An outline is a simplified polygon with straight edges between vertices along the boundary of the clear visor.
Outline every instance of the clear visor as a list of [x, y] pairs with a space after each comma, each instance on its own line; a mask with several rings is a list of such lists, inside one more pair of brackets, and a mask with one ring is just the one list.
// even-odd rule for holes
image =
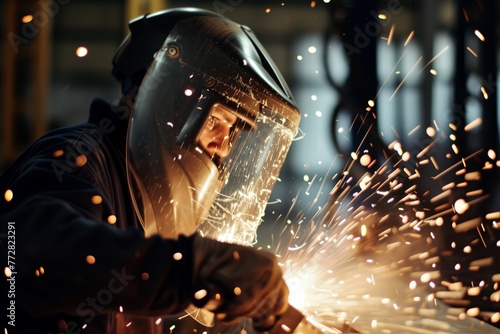
[[[199, 228], [202, 233], [220, 240], [248, 244], [253, 243], [270, 195], [276, 181], [287, 152], [295, 133], [275, 119], [270, 111], [263, 108], [255, 120], [254, 126], [241, 126], [234, 125], [232, 134], [227, 127], [224, 131], [225, 138], [221, 140], [222, 144], [217, 148], [207, 148], [212, 151], [220, 152], [223, 180], [223, 185], [209, 211], [205, 221]], [[217, 107], [213, 109], [217, 115], [223, 109]], [[210, 120], [207, 124], [206, 130], [210, 128], [214, 121]]]

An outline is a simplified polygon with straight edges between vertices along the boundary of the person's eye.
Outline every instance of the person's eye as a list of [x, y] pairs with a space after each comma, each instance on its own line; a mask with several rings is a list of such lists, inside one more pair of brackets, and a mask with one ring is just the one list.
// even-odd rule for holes
[[207, 125], [206, 125], [209, 130], [213, 130], [217, 122], [217, 119], [215, 117], [211, 116], [208, 117]]

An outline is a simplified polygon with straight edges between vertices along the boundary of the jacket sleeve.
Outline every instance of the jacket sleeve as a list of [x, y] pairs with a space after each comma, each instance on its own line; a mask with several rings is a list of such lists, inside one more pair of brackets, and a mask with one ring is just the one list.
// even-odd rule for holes
[[[168, 240], [158, 237], [145, 238], [142, 231], [136, 228], [126, 229], [117, 228], [116, 219], [129, 219], [114, 215], [116, 196], [129, 196], [126, 185], [112, 184], [114, 168], [109, 162], [98, 141], [88, 139], [86, 154], [76, 154], [72, 157], [67, 148], [83, 141], [50, 138], [35, 145], [25, 156], [1, 177], [0, 184], [2, 194], [13, 194], [1, 199], [0, 218], [5, 233], [8, 224], [15, 229], [15, 265], [10, 268], [16, 280], [16, 306], [35, 317], [61, 313], [82, 316], [89, 315], [93, 312], [121, 312], [154, 316], [178, 313], [189, 304], [192, 269], [192, 237], [182, 237], [177, 240]], [[123, 193], [116, 193], [120, 188]]]

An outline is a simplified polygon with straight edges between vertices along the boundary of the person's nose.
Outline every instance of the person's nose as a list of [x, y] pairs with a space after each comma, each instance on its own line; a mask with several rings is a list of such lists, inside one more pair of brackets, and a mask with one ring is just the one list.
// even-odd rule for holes
[[226, 157], [229, 153], [230, 149], [230, 126], [226, 124], [220, 124], [210, 131], [210, 135], [207, 138], [204, 148], [210, 156], [218, 156], [222, 158]]

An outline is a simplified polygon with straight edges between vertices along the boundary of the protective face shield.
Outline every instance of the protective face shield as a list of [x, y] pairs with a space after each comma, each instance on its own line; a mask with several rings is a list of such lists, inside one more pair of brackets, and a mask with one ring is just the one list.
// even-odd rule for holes
[[138, 92], [129, 128], [127, 155], [129, 182], [136, 208], [147, 235], [158, 234], [175, 239], [179, 234], [189, 235], [198, 230], [217, 239], [248, 244], [253, 242], [257, 228], [261, 221], [269, 197], [298, 126], [300, 115], [287, 86], [272, 62], [250, 30], [219, 16], [203, 16], [183, 19], [175, 25], [151, 64]]

